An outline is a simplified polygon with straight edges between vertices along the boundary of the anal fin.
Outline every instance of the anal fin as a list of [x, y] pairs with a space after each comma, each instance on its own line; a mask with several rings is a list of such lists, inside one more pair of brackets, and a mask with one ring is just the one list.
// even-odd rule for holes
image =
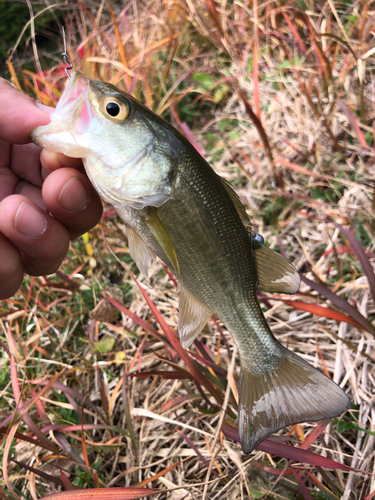
[[292, 294], [296, 293], [299, 288], [301, 280], [299, 274], [291, 263], [284, 257], [280, 254], [253, 240], [251, 240], [256, 263], [258, 282], [258, 288], [264, 291], [270, 292]]
[[155, 255], [146, 243], [139, 237], [137, 233], [127, 226], [128, 247], [132, 258], [143, 275], [147, 279], [149, 279], [149, 269], [151, 264], [154, 259], [155, 261]]
[[329, 378], [292, 352], [277, 343], [273, 354], [269, 356], [269, 360], [263, 370], [259, 370], [259, 365], [252, 368], [248, 359], [241, 359], [241, 367], [239, 409], [239, 431], [241, 444], [244, 452], [249, 453], [262, 441], [272, 433], [288, 425], [337, 417], [350, 407], [350, 400], [343, 390]]
[[212, 313], [205, 308], [184, 286], [181, 286], [179, 307], [180, 311], [179, 310], [178, 330], [181, 344], [186, 350], [194, 341], [212, 315]]

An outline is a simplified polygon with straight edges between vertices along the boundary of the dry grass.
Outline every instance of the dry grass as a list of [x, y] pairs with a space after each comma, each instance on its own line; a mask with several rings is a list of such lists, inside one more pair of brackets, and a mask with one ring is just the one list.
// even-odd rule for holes
[[[152, 267], [150, 282], [131, 276], [137, 271], [130, 258], [121, 222], [109, 207], [99, 226], [73, 244], [58, 275], [26, 280], [19, 292], [0, 306], [3, 348], [1, 370], [2, 420], [9, 426], [3, 440], [3, 496], [35, 499], [58, 490], [74, 487], [132, 486], [176, 490], [157, 494], [155, 498], [184, 499], [296, 498], [333, 499], [370, 499], [375, 491], [374, 472], [375, 411], [374, 406], [374, 208], [374, 141], [372, 123], [375, 111], [373, 83], [374, 3], [365, 1], [339, 5], [332, 2], [221, 2], [192, 0], [164, 2], [130, 2], [111, 13], [106, 4], [80, 3], [67, 18], [68, 53], [76, 69], [129, 90], [158, 113], [163, 113], [199, 146], [216, 171], [233, 184], [267, 245], [284, 253], [307, 279], [295, 297], [261, 297], [267, 319], [278, 340], [333, 378], [350, 395], [354, 407], [338, 422], [308, 423], [280, 431], [269, 445], [272, 454], [259, 450], [250, 456], [243, 455], [235, 437], [238, 366], [227, 372], [234, 354], [233, 341], [224, 326], [211, 319], [191, 350], [192, 356], [182, 352], [174, 336], [178, 313], [178, 295], [174, 284], [160, 262]], [[46, 72], [40, 76], [17, 65], [15, 54], [9, 66], [15, 83], [49, 104], [55, 103], [65, 82], [61, 62], [51, 69], [51, 59], [40, 50], [38, 63]], [[317, 462], [308, 454], [302, 464], [295, 449], [306, 449], [361, 471], [332, 470], [322, 458]], [[223, 431], [216, 436], [226, 389], [229, 398]], [[285, 455], [281, 443], [288, 443], [291, 456]], [[34, 436], [37, 447], [24, 440]], [[157, 308], [150, 312], [150, 299]], [[133, 377], [150, 372], [147, 378]]]

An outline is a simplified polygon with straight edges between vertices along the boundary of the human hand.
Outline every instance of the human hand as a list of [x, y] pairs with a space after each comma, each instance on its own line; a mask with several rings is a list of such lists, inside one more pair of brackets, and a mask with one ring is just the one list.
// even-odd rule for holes
[[86, 232], [99, 221], [102, 211], [101, 201], [85, 174], [80, 160], [42, 149], [31, 142], [30, 133], [36, 127], [50, 123], [49, 116], [53, 109], [36, 103], [33, 99], [19, 92], [0, 77], [0, 299], [8, 298], [16, 292], [22, 282], [24, 272], [34, 276], [51, 274], [59, 267], [67, 252], [70, 240]]

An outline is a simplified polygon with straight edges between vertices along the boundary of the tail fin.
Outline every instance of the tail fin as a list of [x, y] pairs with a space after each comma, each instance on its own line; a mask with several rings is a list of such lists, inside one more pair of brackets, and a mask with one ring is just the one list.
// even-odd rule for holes
[[240, 391], [239, 406], [239, 433], [241, 443], [244, 453], [249, 453], [262, 441], [269, 435], [285, 426], [307, 421], [315, 421], [338, 416], [350, 407], [350, 399], [338, 385], [298, 356], [279, 344], [280, 351], [272, 357], [275, 362], [269, 365], [269, 370], [265, 369], [263, 373], [259, 373], [259, 368], [252, 373], [248, 362], [241, 361]]

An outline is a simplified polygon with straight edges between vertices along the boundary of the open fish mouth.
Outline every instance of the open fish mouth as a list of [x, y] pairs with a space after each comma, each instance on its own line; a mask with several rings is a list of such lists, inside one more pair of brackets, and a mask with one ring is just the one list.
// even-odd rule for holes
[[94, 114], [89, 103], [89, 99], [90, 79], [86, 77], [80, 72], [74, 72], [57, 105], [56, 109], [51, 115], [51, 123], [45, 126], [39, 127], [35, 130], [31, 134], [34, 141], [39, 145], [56, 152], [60, 152], [72, 157], [85, 157], [87, 154], [87, 149], [78, 144], [79, 137], [87, 131], [92, 121]]

